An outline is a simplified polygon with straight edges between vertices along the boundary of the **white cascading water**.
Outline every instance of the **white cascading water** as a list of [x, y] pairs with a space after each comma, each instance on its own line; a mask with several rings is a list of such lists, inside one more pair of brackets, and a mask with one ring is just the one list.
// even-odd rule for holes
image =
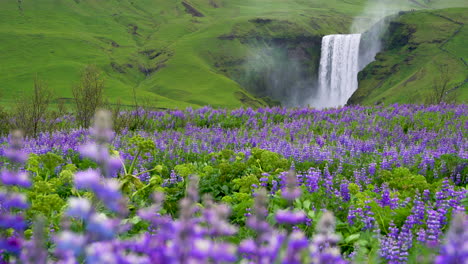
[[320, 108], [333, 107], [337, 107], [345, 105], [347, 101], [358, 87], [357, 75], [359, 71], [359, 62], [358, 62], [361, 34], [340, 34], [338, 35], [328, 35], [323, 37], [321, 49], [321, 57], [319, 69], [319, 81], [318, 92], [313, 104], [316, 107]]

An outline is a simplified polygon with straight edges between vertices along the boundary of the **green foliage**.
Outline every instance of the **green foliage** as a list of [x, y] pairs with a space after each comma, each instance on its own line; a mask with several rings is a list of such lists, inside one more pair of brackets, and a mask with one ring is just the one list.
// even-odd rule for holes
[[26, 212], [26, 216], [30, 221], [39, 216], [44, 216], [48, 223], [58, 229], [62, 212], [66, 204], [66, 200], [73, 194], [73, 178], [74, 174], [78, 169], [76, 165], [72, 163], [63, 165], [60, 171], [57, 171], [64, 162], [63, 157], [51, 152], [42, 155], [30, 154], [26, 164], [26, 169], [33, 173], [33, 186], [25, 192], [30, 203], [30, 207]]
[[[140, 157], [146, 159], [150, 156], [147, 155], [155, 150], [155, 144], [153, 140], [149, 138], [145, 138], [140, 135], [135, 135], [128, 140], [131, 146], [128, 151], [133, 156], [133, 160], [128, 168], [124, 168], [124, 174], [119, 177], [121, 184], [121, 190], [125, 193], [129, 195], [142, 189], [146, 187], [141, 181], [138, 176], [142, 174], [151, 172], [152, 171], [156, 171], [160, 173], [163, 171], [163, 166], [159, 165], [154, 168], [134, 174], [135, 169], [138, 161]], [[117, 156], [119, 153], [114, 151]]]
[[216, 174], [212, 174], [204, 176], [200, 180], [199, 185], [199, 189], [201, 194], [210, 194], [215, 200], [219, 200], [223, 197], [231, 194], [232, 192], [232, 183], [233, 182], [220, 179], [220, 177]]
[[196, 169], [194, 165], [189, 163], [187, 164], [180, 164], [175, 166], [174, 169], [177, 174], [186, 179], [189, 175], [193, 174]]
[[147, 184], [143, 184], [141, 181], [138, 183], [134, 185], [137, 189], [132, 192], [128, 190], [122, 190], [126, 193], [129, 193], [132, 200], [136, 204], [141, 207], [145, 205], [149, 204], [149, 199], [150, 195], [156, 192], [164, 192], [164, 188], [160, 186], [163, 182], [163, 180], [161, 176], [157, 174], [153, 174]]
[[29, 156], [26, 167], [29, 171], [33, 172], [37, 175], [43, 175], [46, 181], [50, 176], [55, 175], [55, 170], [58, 166], [64, 162], [63, 158], [56, 154], [49, 152], [42, 155], [32, 154]]
[[348, 183], [348, 187], [350, 194], [355, 195], [358, 193], [359, 193], [360, 189], [358, 185], [354, 183], [350, 183], [349, 185]]
[[383, 232], [387, 232], [390, 225], [390, 221], [394, 223], [396, 227], [400, 228], [406, 220], [406, 219], [411, 213], [411, 208], [406, 207], [404, 208], [398, 208], [393, 210], [388, 206], [383, 207], [376, 202], [372, 200], [369, 204], [376, 220], [376, 221]]
[[247, 168], [247, 164], [245, 162], [241, 161], [230, 162], [228, 161], [222, 161], [218, 166], [220, 175], [219, 176], [219, 180], [225, 182], [232, 181], [230, 180], [243, 176]]
[[185, 195], [185, 187], [186, 187], [184, 182], [181, 182], [177, 184], [177, 185], [169, 187], [164, 187], [163, 190], [166, 198], [164, 202], [164, 210], [170, 214], [176, 217], [179, 211], [179, 207], [178, 203]]
[[245, 214], [247, 213], [247, 209], [252, 207], [253, 205], [253, 199], [252, 194], [235, 192], [231, 195], [227, 196], [225, 196], [220, 200], [230, 205], [232, 209], [232, 213], [230, 217], [231, 221], [234, 223], [243, 225], [245, 222], [245, 218], [246, 220]]
[[415, 197], [416, 193], [421, 192], [425, 190], [433, 190], [436, 186], [429, 184], [424, 176], [410, 173], [412, 172], [407, 168], [402, 167], [398, 167], [391, 171], [381, 171], [379, 179], [380, 183], [387, 183], [390, 188], [397, 190], [401, 199], [404, 199], [408, 197]]
[[[465, 210], [468, 214], [468, 191], [465, 197], [466, 198], [463, 198], [461, 202], [464, 207], [465, 205]], [[465, 191], [468, 190], [468, 185], [464, 187]]]
[[[31, 220], [40, 215], [44, 216], [50, 224], [57, 228], [58, 228], [62, 212], [66, 204], [67, 198], [71, 196], [73, 192], [73, 175], [77, 168], [72, 164], [67, 164], [58, 175], [51, 177], [42, 177], [41, 173], [48, 175], [50, 167], [47, 169], [40, 170], [34, 169], [35, 172], [40, 171], [33, 179], [33, 186], [26, 193], [31, 205], [29, 209], [26, 212], [26, 216]], [[49, 165], [53, 163], [51, 159], [46, 159]], [[32, 157], [31, 161], [37, 161], [37, 157]], [[54, 156], [48, 155], [49, 158]]]
[[[357, 248], [357, 253], [355, 259], [355, 263], [380, 263], [379, 248], [380, 243], [376, 235], [368, 230], [363, 232], [356, 233], [349, 235], [345, 236], [343, 242], [346, 244], [340, 244], [346, 248], [351, 248], [350, 246], [352, 243], [352, 249]], [[347, 252], [353, 252], [351, 251], [344, 251]]]
[[445, 173], [442, 173], [442, 175], [437, 175], [440, 177], [444, 177], [453, 178], [454, 182], [457, 182], [457, 177], [460, 183], [466, 182], [468, 175], [468, 159], [463, 159], [459, 157], [455, 154], [443, 154], [439, 158], [435, 160], [435, 168], [445, 168]]
[[140, 190], [145, 187], [145, 186], [137, 176], [130, 174], [126, 174], [119, 178], [121, 182], [121, 191], [125, 194], [130, 195]]
[[155, 145], [154, 141], [150, 138], [146, 138], [142, 136], [137, 134], [128, 140], [131, 145], [134, 145], [129, 149], [129, 153], [134, 156], [137, 156], [142, 155], [143, 158], [145, 158], [146, 153], [153, 151], [155, 149]]
[[242, 193], [251, 193], [253, 187], [252, 186], [252, 185], [256, 185], [258, 186], [260, 182], [259, 181], [256, 175], [250, 174], [251, 175], [244, 176], [240, 178], [236, 179], [233, 180], [234, 185], [234, 189]]
[[290, 163], [287, 159], [283, 158], [280, 154], [265, 150], [257, 148], [252, 148], [251, 153], [252, 156], [249, 159], [247, 163], [252, 167], [256, 167], [262, 172], [275, 172], [288, 170], [290, 167]]

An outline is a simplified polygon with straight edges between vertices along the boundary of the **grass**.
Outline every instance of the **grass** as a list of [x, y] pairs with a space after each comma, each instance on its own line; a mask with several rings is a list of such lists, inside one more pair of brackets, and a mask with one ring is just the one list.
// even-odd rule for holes
[[[260, 38], [280, 38], [292, 40], [305, 36], [319, 36], [335, 33], [348, 33], [352, 19], [362, 13], [367, 0], [215, 0], [185, 0], [205, 16], [195, 17], [187, 13], [181, 1], [153, 0], [23, 0], [20, 7], [17, 1], [0, 0], [0, 77], [0, 104], [9, 106], [22, 91], [27, 92], [33, 88], [33, 79], [36, 74], [53, 89], [56, 98], [70, 98], [72, 86], [78, 81], [80, 72], [86, 64], [95, 64], [106, 73], [106, 97], [111, 101], [120, 101], [125, 104], [133, 104], [134, 89], [139, 101], [149, 101], [155, 106], [169, 108], [195, 107], [208, 104], [213, 106], [236, 107], [243, 105], [257, 106], [265, 104], [262, 100], [256, 99], [228, 74], [231, 69], [242, 70], [239, 65], [228, 65], [227, 73], [215, 66], [220, 63], [246, 60], [251, 49], [246, 40]], [[453, 54], [463, 54], [463, 45], [466, 41], [466, 30], [445, 46]], [[273, 23], [262, 25], [250, 22], [256, 18], [273, 19]], [[402, 0], [391, 2], [396, 6], [405, 3], [405, 8], [419, 8], [417, 5]], [[443, 4], [461, 5], [463, 0], [452, 0]], [[231, 40], [218, 37], [234, 34], [239, 37]], [[142, 73], [142, 68], [150, 69], [150, 73]], [[433, 5], [442, 5], [439, 0]]]

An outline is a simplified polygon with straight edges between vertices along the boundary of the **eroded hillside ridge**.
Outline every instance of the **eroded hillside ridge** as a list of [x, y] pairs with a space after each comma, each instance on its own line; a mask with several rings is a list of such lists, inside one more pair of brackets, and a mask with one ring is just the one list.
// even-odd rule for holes
[[468, 53], [465, 47], [468, 36], [468, 32], [464, 24], [468, 21], [466, 8], [425, 11], [401, 12], [394, 20], [389, 23], [388, 31], [383, 38], [384, 50], [376, 56], [376, 60], [359, 73], [359, 88], [348, 101], [349, 104], [364, 104], [393, 103], [397, 102], [404, 103], [414, 102], [423, 103], [432, 92], [435, 86], [439, 84], [441, 76], [440, 68], [447, 68], [449, 93], [456, 93], [456, 96], [452, 96], [456, 102], [466, 102], [468, 98], [467, 90], [468, 86], [468, 66], [466, 62]]

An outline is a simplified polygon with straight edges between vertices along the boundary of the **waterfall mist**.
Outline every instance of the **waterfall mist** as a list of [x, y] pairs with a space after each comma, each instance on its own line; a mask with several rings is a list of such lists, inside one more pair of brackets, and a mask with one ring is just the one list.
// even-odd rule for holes
[[362, 33], [360, 54], [359, 55], [359, 71], [375, 59], [376, 54], [382, 50], [382, 36], [387, 30], [389, 22], [391, 19], [392, 15], [396, 14], [400, 11], [409, 9], [409, 1], [405, 0], [369, 0], [360, 15], [355, 18], [350, 29], [351, 33]]
[[[244, 65], [244, 71], [241, 78], [237, 78], [238, 81], [259, 97], [267, 97], [281, 103], [282, 106], [291, 107], [307, 105], [308, 98], [313, 97], [317, 90], [310, 87], [316, 87], [316, 80], [318, 65], [319, 53], [315, 54], [308, 54], [307, 50], [311, 43], [294, 44], [296, 47], [290, 47], [286, 44], [262, 43], [256, 43], [251, 45], [247, 59]], [[313, 60], [317, 57], [317, 61]]]

